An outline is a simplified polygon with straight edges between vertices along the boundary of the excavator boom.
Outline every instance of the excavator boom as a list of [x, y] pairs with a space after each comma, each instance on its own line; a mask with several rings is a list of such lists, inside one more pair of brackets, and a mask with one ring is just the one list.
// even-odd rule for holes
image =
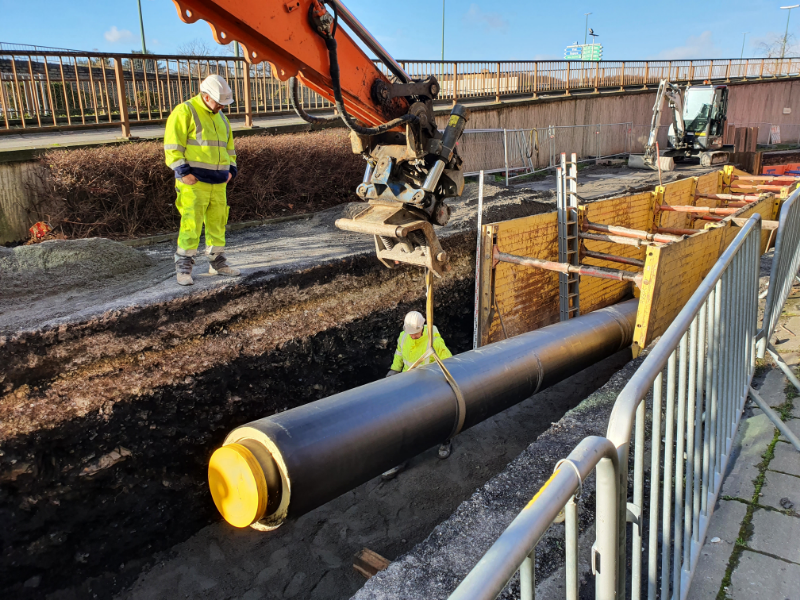
[[[352, 219], [339, 219], [338, 228], [374, 235], [377, 256], [388, 268], [402, 262], [427, 267], [439, 277], [447, 267], [447, 255], [441, 247], [432, 226], [447, 224], [450, 211], [443, 198], [461, 195], [464, 186], [462, 162], [455, 147], [466, 125], [466, 110], [455, 104], [444, 132], [438, 130], [431, 105], [439, 92], [439, 83], [434, 76], [415, 82], [366, 30], [340, 0], [173, 0], [181, 19], [189, 24], [203, 19], [210, 24], [215, 40], [223, 45], [237, 40], [244, 48], [248, 63], [271, 62], [275, 78], [290, 82], [290, 96], [296, 113], [311, 124], [340, 119], [350, 130], [352, 149], [367, 160], [364, 179], [355, 193], [371, 205]], [[338, 114], [333, 117], [312, 116], [303, 109], [299, 93], [299, 82], [333, 102]], [[340, 24], [345, 24], [383, 63], [390, 76], [381, 71]]]

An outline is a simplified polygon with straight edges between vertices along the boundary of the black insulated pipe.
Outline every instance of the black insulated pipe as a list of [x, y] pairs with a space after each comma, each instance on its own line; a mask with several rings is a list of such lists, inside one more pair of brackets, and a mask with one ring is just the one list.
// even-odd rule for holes
[[[329, 501], [402, 462], [446, 440], [456, 415], [456, 398], [436, 364], [428, 365], [241, 426], [226, 436], [225, 445], [213, 454], [209, 468], [209, 482], [214, 501], [223, 516], [233, 525], [270, 529], [277, 527], [288, 517], [297, 517]], [[446, 361], [449, 370], [464, 395], [466, 410], [464, 429], [479, 423], [542, 390], [614, 354], [632, 343], [638, 300], [629, 301], [458, 355]]]

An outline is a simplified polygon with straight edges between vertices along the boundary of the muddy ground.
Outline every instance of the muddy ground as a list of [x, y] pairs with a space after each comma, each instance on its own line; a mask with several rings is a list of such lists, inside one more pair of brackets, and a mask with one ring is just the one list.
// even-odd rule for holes
[[[3, 523], [0, 586], [17, 597], [40, 597], [62, 590], [56, 597], [86, 597], [90, 592], [104, 598], [132, 582], [153, 557], [218, 519], [205, 488], [206, 459], [228, 431], [241, 423], [336, 393], [384, 375], [405, 311], [423, 308], [421, 273], [409, 268], [386, 271], [371, 257], [371, 241], [335, 230], [332, 221], [353, 206], [323, 212], [306, 221], [241, 231], [229, 237], [233, 262], [243, 268], [244, 277], [234, 280], [199, 276], [193, 288], [180, 288], [172, 282], [171, 243], [138, 250], [142, 264], [121, 273], [109, 268], [104, 279], [78, 278], [45, 260], [5, 252], [3, 278], [38, 276], [44, 285], [30, 296], [0, 295], [0, 386], [0, 519]], [[457, 204], [444, 244], [453, 259], [453, 269], [436, 290], [436, 322], [454, 352], [466, 350], [471, 342], [476, 191], [473, 186]], [[397, 555], [425, 535], [473, 489], [509, 460], [551, 421], [549, 412], [492, 462], [479, 457], [458, 467], [466, 472], [484, 463], [476, 478], [453, 476], [461, 483], [452, 496], [434, 493], [420, 511], [443, 504], [432, 522], [422, 524], [399, 543], [387, 531], [385, 553]], [[486, 222], [552, 210], [552, 193], [487, 187]], [[581, 192], [585, 197], [614, 195], [614, 178], [623, 171], [607, 167]], [[400, 502], [423, 493], [425, 477], [417, 484], [409, 477]], [[567, 409], [573, 397], [554, 398], [553, 416]], [[79, 253], [79, 261], [104, 261], [105, 253]], [[305, 597], [311, 588], [297, 581], [290, 589]], [[363, 512], [364, 501], [355, 501], [349, 509], [355, 516]], [[457, 456], [441, 465], [459, 464]]]

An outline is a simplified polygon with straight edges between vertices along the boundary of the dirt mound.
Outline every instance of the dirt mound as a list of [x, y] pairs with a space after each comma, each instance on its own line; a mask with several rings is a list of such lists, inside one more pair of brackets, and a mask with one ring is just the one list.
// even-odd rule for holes
[[0, 277], [3, 281], [3, 295], [7, 297], [26, 296], [35, 296], [77, 286], [89, 281], [95, 281], [133, 273], [150, 268], [154, 263], [150, 257], [118, 242], [101, 238], [91, 238], [79, 240], [53, 240], [34, 245], [17, 247], [12, 249], [0, 248]]

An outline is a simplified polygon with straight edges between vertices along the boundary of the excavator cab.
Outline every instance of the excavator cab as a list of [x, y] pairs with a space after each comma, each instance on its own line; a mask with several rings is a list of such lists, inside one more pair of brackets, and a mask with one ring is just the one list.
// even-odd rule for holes
[[689, 87], [684, 94], [683, 119], [685, 126], [683, 139], [678, 139], [675, 133], [674, 125], [670, 126], [668, 139], [671, 148], [682, 149], [701, 151], [712, 151], [721, 149], [726, 120], [728, 91], [727, 85], [704, 85]]

